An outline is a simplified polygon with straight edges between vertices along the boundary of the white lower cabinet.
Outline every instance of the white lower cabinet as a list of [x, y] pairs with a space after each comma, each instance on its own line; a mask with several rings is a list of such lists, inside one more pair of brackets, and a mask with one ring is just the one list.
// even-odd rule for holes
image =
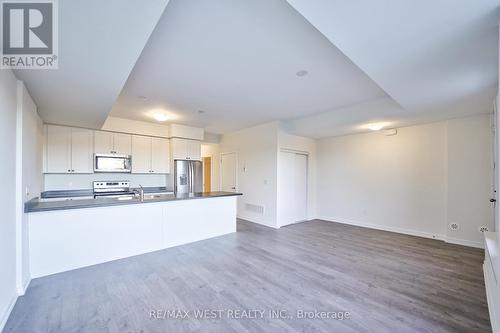
[[133, 135], [132, 138], [132, 173], [141, 174], [149, 174], [153, 173], [160, 174], [166, 174], [170, 173], [170, 156], [169, 139]]

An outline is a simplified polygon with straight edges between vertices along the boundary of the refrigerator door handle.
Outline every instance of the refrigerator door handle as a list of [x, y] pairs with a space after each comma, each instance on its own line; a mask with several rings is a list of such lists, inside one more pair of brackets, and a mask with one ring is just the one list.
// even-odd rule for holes
[[193, 193], [194, 192], [193, 190], [194, 182], [193, 167], [192, 163], [188, 162], [189, 178], [189, 193]]

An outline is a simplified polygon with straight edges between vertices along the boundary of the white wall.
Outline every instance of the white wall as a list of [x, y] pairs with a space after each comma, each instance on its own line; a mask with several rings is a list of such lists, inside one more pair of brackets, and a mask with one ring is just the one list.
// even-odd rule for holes
[[489, 230], [493, 230], [493, 206], [489, 201], [492, 196], [493, 173], [492, 140], [491, 120], [489, 115], [457, 119], [448, 121], [448, 223], [456, 223], [460, 224], [460, 229], [455, 231], [447, 228], [447, 237], [463, 242], [483, 243], [483, 235], [477, 231], [480, 226], [487, 226]]
[[220, 191], [220, 144], [209, 144], [205, 143], [201, 145], [201, 157], [212, 157], [211, 183], [211, 191]]
[[44, 174], [44, 191], [63, 190], [68, 190], [91, 189], [93, 181], [113, 181], [126, 180], [131, 182], [131, 187], [137, 187], [141, 185], [145, 187], [158, 187], [165, 186], [168, 188], [172, 188], [173, 170], [172, 173], [168, 175], [130, 174], [118, 173], [73, 174], [69, 175], [63, 174]]
[[[288, 150], [305, 153], [308, 155], [308, 173], [307, 180], [308, 184], [307, 203], [307, 211], [308, 219], [314, 219], [316, 216], [316, 168], [317, 170], [316, 142], [314, 139], [288, 134], [281, 128], [278, 133], [278, 151], [283, 149]], [[277, 178], [278, 182], [277, 187], [277, 195], [279, 199], [280, 194], [280, 183], [288, 180], [281, 177], [283, 173], [282, 170], [283, 166], [280, 157], [282, 155], [278, 155]], [[282, 225], [282, 222], [280, 218], [282, 211], [288, 209], [288, 207], [279, 205], [280, 200], [278, 200], [277, 215], [278, 225]]]
[[491, 159], [491, 147], [489, 115], [485, 115], [418, 126], [399, 128], [397, 136], [385, 136], [380, 133], [369, 133], [318, 140], [318, 176], [317, 208], [319, 218], [429, 237], [447, 239], [448, 217], [461, 223], [462, 231], [449, 241], [475, 246], [481, 246], [481, 234], [475, 229], [478, 224], [491, 226], [491, 209], [487, 202], [491, 189], [491, 171], [487, 170]]
[[170, 127], [167, 125], [158, 124], [147, 122], [133, 120], [115, 117], [108, 117], [102, 127], [102, 130], [112, 131], [119, 132], [141, 135], [162, 137], [169, 138], [170, 136]]
[[16, 146], [15, 142], [16, 134], [16, 111], [17, 107], [16, 102], [17, 86], [16, 79], [11, 70], [0, 70], [0, 151], [2, 155], [2, 161], [0, 164], [0, 184], [2, 184], [2, 191], [0, 191], [0, 210], [1, 214], [0, 223], [0, 330], [2, 330], [12, 307], [16, 299], [16, 208], [16, 199], [14, 194], [16, 189]]
[[[238, 156], [238, 192], [242, 192], [243, 196], [239, 197], [238, 202], [238, 217], [254, 222], [273, 227], [277, 227], [277, 167], [278, 145], [278, 135], [279, 123], [269, 123], [224, 135], [221, 142], [220, 151], [222, 153], [237, 152]], [[249, 211], [245, 208], [245, 203], [264, 206], [264, 214], [262, 215]]]
[[30, 280], [29, 263], [29, 241], [28, 218], [24, 211], [24, 203], [40, 195], [43, 187], [42, 182], [42, 172], [43, 132], [43, 123], [37, 112], [37, 108], [25, 86], [22, 81], [17, 81], [17, 140], [16, 144], [17, 148], [17, 171], [16, 198], [17, 214], [16, 218], [17, 234], [17, 287], [19, 295], [24, 293]]

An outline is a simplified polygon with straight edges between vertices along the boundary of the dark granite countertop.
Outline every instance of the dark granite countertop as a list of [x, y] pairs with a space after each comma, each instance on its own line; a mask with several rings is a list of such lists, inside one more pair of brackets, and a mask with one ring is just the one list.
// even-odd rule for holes
[[[94, 195], [93, 189], [80, 189], [76, 190], [66, 190], [46, 191], [41, 193], [41, 198], [64, 198], [85, 197], [89, 197]], [[144, 187], [144, 193], [156, 193], [169, 192], [173, 192], [173, 189], [165, 187]], [[136, 188], [131, 188], [132, 191]]]
[[242, 195], [241, 193], [225, 192], [203, 192], [205, 193], [185, 194], [176, 194], [168, 193], [145, 196], [145, 199], [142, 203], [137, 197], [129, 198], [119, 198], [99, 197], [95, 199], [90, 199], [86, 198], [82, 199], [78, 199], [77, 197], [58, 200], [58, 198], [44, 199], [35, 198], [25, 203], [25, 212], [27, 213], [49, 211], [76, 209], [113, 206], [123, 205], [142, 204], [160, 202], [165, 202], [183, 200], [202, 199]]

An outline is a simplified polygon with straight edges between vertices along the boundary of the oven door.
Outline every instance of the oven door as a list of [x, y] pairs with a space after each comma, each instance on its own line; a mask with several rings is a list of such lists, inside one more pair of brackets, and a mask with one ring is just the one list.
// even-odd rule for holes
[[94, 172], [122, 173], [131, 173], [131, 155], [106, 154], [95, 154], [94, 165]]

